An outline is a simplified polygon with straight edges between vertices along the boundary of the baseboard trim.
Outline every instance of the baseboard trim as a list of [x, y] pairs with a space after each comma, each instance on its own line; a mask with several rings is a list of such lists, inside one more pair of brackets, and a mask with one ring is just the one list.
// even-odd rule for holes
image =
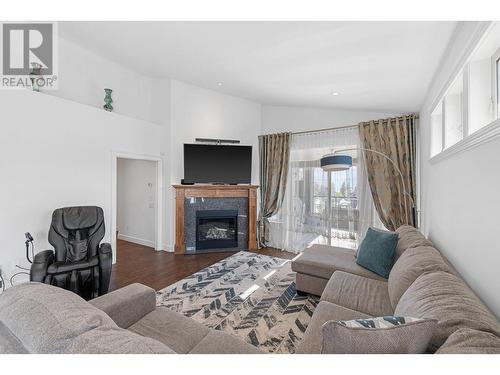
[[118, 239], [123, 240], [129, 242], [135, 243], [141, 245], [150, 247], [154, 248], [155, 246], [155, 242], [153, 241], [148, 240], [132, 236], [130, 236], [122, 234], [119, 233], [117, 237]]
[[174, 246], [172, 245], [166, 244], [168, 243], [163, 243], [162, 247], [163, 251], [172, 252], [174, 252]]

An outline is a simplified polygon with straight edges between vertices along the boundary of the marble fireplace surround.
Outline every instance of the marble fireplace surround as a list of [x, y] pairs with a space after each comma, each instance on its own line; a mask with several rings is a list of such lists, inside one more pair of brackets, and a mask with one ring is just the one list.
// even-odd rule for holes
[[248, 198], [241, 197], [237, 198], [226, 197], [220, 198], [191, 197], [184, 200], [184, 210], [185, 214], [184, 221], [184, 231], [186, 252], [196, 251], [196, 224], [197, 219], [196, 214], [198, 210], [237, 210], [238, 246], [233, 249], [244, 250], [248, 249], [248, 225], [247, 221], [248, 217]]
[[196, 237], [195, 233], [196, 229], [196, 210], [238, 210], [238, 245], [234, 250], [257, 249], [256, 232], [256, 191], [259, 186], [251, 185], [220, 185], [196, 184], [194, 185], [173, 185], [175, 192], [176, 205], [175, 214], [175, 254], [191, 253], [195, 252]]

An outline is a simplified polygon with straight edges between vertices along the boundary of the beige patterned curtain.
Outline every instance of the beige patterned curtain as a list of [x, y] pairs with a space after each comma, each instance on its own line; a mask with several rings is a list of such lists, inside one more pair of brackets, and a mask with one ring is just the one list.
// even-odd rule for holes
[[383, 153], [396, 163], [404, 178], [404, 184], [397, 170], [391, 162], [382, 156], [368, 151], [363, 151], [371, 191], [376, 209], [383, 224], [390, 230], [394, 230], [404, 224], [417, 226], [415, 212], [412, 201], [406, 193], [403, 187], [415, 202], [416, 164], [416, 126], [417, 118], [413, 115], [399, 117], [367, 122], [359, 124], [360, 135], [362, 147]]
[[288, 167], [290, 151], [290, 145], [291, 133], [279, 133], [259, 136], [260, 178], [260, 202], [259, 225], [259, 231], [258, 236], [259, 246], [266, 246], [268, 239], [268, 219], [277, 213], [281, 206], [284, 197], [288, 171]]

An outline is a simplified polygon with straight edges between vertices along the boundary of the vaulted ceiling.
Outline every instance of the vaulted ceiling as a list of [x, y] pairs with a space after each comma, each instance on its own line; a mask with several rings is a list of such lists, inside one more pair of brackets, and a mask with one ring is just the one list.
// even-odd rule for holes
[[58, 27], [62, 36], [77, 42], [103, 56], [152, 77], [173, 78], [225, 93], [250, 99], [264, 104], [356, 109], [397, 112], [418, 111], [455, 27], [456, 22], [297, 22], [260, 22], [61, 22]]

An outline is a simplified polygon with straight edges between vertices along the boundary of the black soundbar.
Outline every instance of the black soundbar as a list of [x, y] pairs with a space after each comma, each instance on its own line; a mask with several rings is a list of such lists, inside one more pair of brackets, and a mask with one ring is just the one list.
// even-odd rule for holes
[[195, 138], [196, 143], [197, 142], [210, 143], [222, 144], [223, 143], [234, 144], [238, 144], [241, 142], [238, 140], [220, 139], [201, 138]]

